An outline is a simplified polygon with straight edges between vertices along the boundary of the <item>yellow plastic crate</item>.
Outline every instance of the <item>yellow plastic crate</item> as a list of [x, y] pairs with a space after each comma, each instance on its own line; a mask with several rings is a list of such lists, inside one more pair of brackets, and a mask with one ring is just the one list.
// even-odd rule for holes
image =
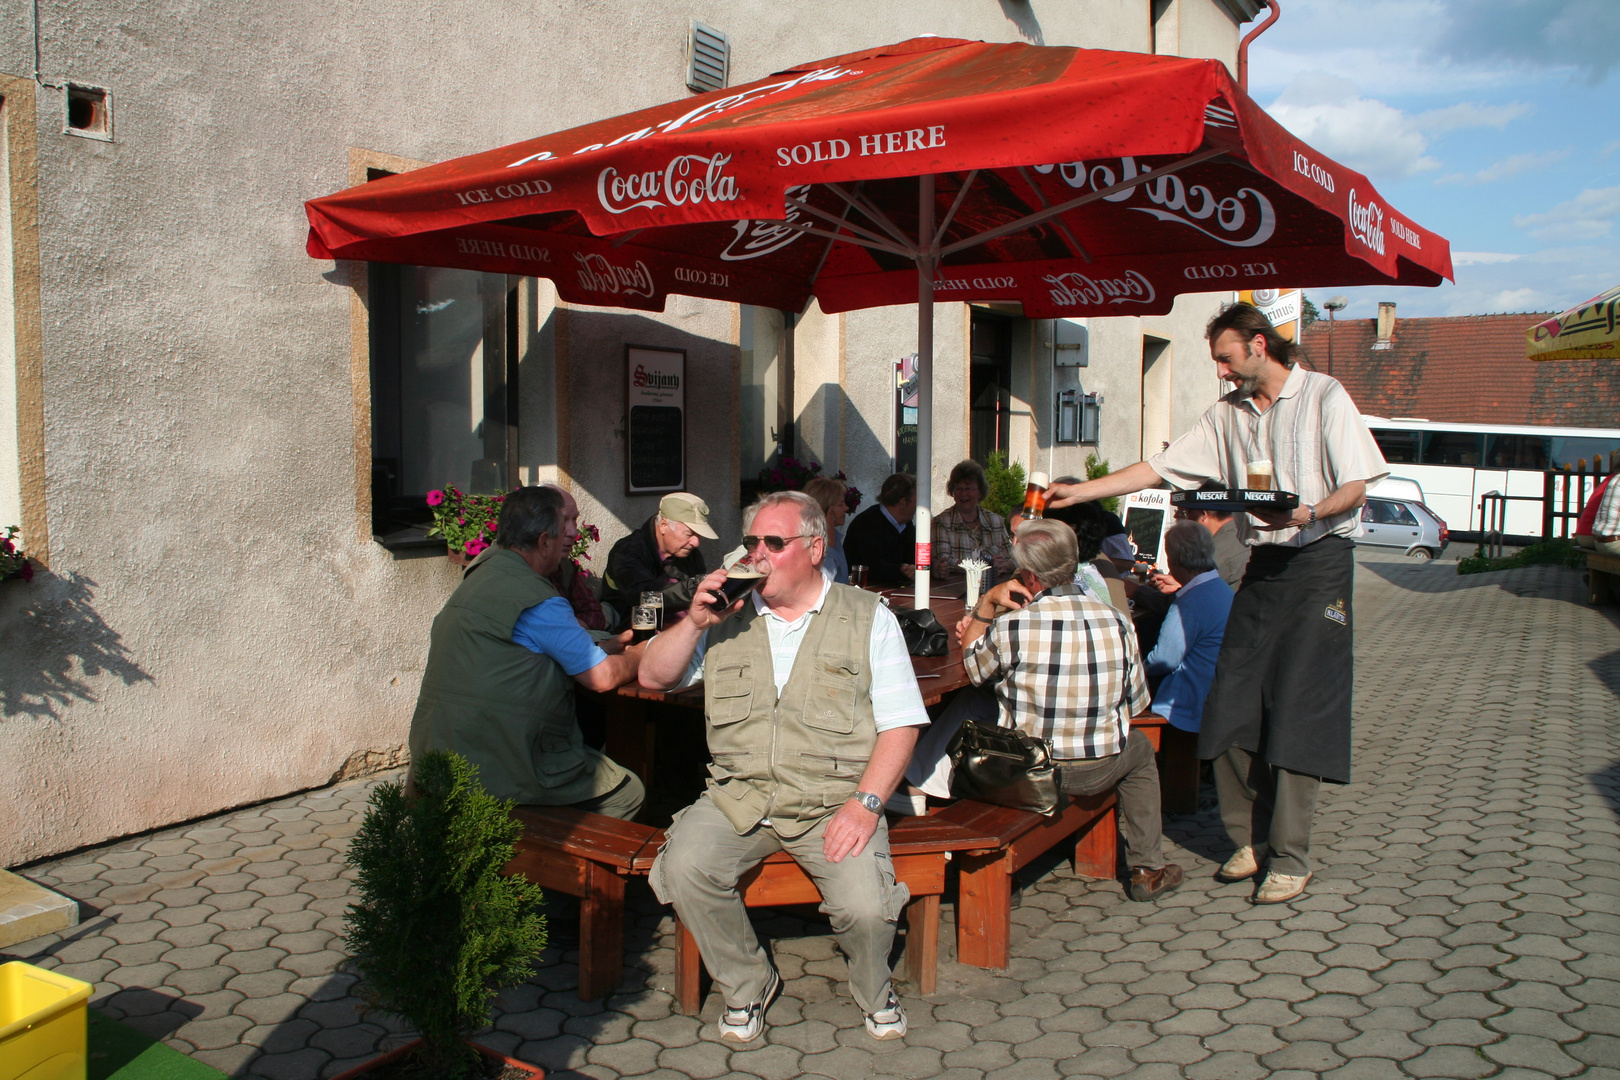
[[0, 965], [0, 1080], [86, 1080], [87, 1000], [94, 989], [90, 984], [18, 961]]

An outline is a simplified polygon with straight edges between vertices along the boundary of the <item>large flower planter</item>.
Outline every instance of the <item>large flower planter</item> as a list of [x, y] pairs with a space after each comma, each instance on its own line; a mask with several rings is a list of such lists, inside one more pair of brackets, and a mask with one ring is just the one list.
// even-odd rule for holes
[[[415, 1039], [377, 1058], [348, 1070], [334, 1078], [334, 1080], [359, 1080], [379, 1068], [396, 1061], [410, 1053], [421, 1043], [421, 1039]], [[544, 1080], [545, 1074], [543, 1068], [510, 1058], [473, 1042], [468, 1043], [486, 1057], [512, 1067], [523, 1070], [533, 1080]]]

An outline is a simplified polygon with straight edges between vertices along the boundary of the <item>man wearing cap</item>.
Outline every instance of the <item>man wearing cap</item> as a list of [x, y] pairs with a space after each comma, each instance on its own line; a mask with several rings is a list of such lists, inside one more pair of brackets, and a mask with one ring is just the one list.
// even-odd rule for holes
[[616, 542], [608, 556], [605, 581], [616, 594], [614, 599], [626, 615], [639, 603], [641, 592], [662, 591], [667, 619], [689, 609], [697, 587], [707, 571], [699, 545], [700, 538], [718, 539], [708, 519], [709, 509], [703, 500], [692, 493], [680, 492], [663, 496], [658, 511], [636, 531]]
[[494, 544], [465, 569], [462, 581], [433, 622], [427, 659], [408, 739], [413, 761], [430, 752], [446, 749], [462, 755], [478, 770], [480, 781], [492, 796], [527, 805], [568, 805], [622, 819], [632, 819], [645, 799], [640, 779], [584, 743], [576, 712], [576, 686], [601, 693], [636, 679], [643, 648], [629, 645], [627, 636], [595, 640], [577, 621], [574, 610], [549, 581], [575, 537], [564, 492], [553, 486], [521, 488], [504, 496]]

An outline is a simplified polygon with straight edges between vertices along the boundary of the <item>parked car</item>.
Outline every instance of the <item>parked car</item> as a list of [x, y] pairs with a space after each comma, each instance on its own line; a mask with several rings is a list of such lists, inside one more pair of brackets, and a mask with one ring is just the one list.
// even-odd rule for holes
[[1407, 556], [1426, 561], [1441, 555], [1449, 542], [1449, 530], [1444, 520], [1422, 502], [1410, 499], [1368, 497], [1362, 509], [1361, 520], [1363, 535], [1358, 542], [1366, 545], [1402, 548]]

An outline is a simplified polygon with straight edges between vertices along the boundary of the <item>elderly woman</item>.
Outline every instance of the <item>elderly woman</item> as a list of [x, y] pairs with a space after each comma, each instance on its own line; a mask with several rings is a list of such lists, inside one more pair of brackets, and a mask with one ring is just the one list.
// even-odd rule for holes
[[937, 573], [959, 573], [959, 562], [976, 555], [990, 561], [995, 577], [1004, 577], [1013, 567], [1008, 526], [1004, 518], [983, 508], [980, 503], [988, 493], [988, 484], [983, 468], [971, 459], [956, 464], [949, 476], [947, 490], [954, 500], [954, 505], [935, 517], [932, 526], [933, 564]]
[[1199, 731], [1204, 701], [1209, 692], [1233, 599], [1233, 592], [1217, 571], [1213, 537], [1201, 523], [1181, 520], [1165, 533], [1166, 555], [1171, 577], [1179, 584], [1157, 640], [1145, 663], [1148, 675], [1162, 678], [1153, 697], [1153, 711], [1166, 717], [1173, 727], [1192, 734]]
[[849, 565], [838, 529], [844, 525], [848, 512], [846, 499], [847, 485], [836, 479], [828, 477], [815, 477], [806, 483], [803, 490], [821, 506], [827, 521], [828, 531], [828, 542], [822, 565], [822, 573], [830, 575], [836, 584], [850, 584]]

